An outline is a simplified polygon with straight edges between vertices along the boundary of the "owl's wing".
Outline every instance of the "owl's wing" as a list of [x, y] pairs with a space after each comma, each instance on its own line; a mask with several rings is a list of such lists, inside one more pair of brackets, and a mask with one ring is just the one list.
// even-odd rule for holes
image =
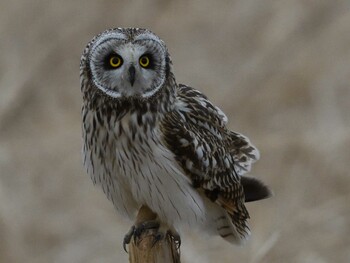
[[194, 187], [203, 190], [207, 197], [224, 208], [231, 217], [234, 225], [241, 236], [246, 237], [248, 229], [246, 224], [246, 220], [249, 216], [247, 211], [244, 205], [244, 201], [252, 201], [266, 198], [270, 193], [267, 188], [259, 180], [241, 176], [246, 172], [250, 171], [252, 163], [256, 161], [259, 157], [259, 152], [250, 142], [246, 137], [238, 133], [230, 131], [226, 128], [227, 118], [225, 114], [217, 107], [212, 104], [205, 95], [190, 87], [183, 85], [179, 85], [177, 92], [177, 100], [175, 110], [167, 114], [161, 126], [164, 141], [167, 146], [174, 154], [177, 160], [186, 173], [191, 179]]
[[211, 178], [219, 171], [224, 171], [233, 167], [238, 177], [250, 171], [252, 163], [259, 159], [259, 152], [250, 142], [248, 138], [236, 132], [230, 131], [226, 128], [227, 118], [225, 114], [217, 107], [212, 104], [205, 95], [190, 87], [179, 84], [176, 109], [167, 115], [162, 126], [165, 134], [164, 138], [168, 146], [175, 154], [178, 160], [190, 175], [199, 179], [206, 180]]

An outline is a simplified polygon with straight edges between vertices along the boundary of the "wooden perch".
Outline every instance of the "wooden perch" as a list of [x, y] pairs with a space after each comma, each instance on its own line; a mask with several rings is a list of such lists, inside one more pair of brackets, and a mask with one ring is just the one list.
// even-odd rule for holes
[[[158, 231], [154, 229], [150, 229], [143, 232], [140, 237], [135, 241], [133, 237], [132, 240], [128, 247], [129, 247], [129, 262], [132, 263], [180, 263], [180, 253], [178, 249], [175, 240], [171, 236], [167, 235], [162, 240], [158, 241], [154, 244], [154, 239]], [[138, 224], [147, 221], [156, 219], [157, 215], [150, 210], [147, 206], [142, 206], [139, 211], [137, 217], [136, 224]]]

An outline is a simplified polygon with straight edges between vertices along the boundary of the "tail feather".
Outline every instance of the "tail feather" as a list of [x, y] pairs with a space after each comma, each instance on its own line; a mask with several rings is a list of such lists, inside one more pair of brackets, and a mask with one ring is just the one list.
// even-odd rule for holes
[[250, 202], [268, 198], [269, 197], [273, 195], [270, 189], [262, 182], [256, 178], [255, 177], [247, 176], [241, 176], [241, 183], [243, 187], [245, 196], [245, 202]]

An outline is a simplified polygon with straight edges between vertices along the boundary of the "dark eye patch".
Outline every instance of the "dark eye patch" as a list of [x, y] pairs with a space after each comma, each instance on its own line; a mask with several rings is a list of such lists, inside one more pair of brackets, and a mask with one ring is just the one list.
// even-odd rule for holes
[[146, 57], [149, 59], [149, 63], [146, 68], [149, 69], [155, 69], [156, 63], [156, 62], [153, 55], [150, 53], [145, 53], [139, 58]]
[[[123, 64], [123, 60], [121, 56], [118, 54], [114, 52], [110, 53], [103, 59], [103, 66], [105, 70], [113, 70], [119, 67]], [[114, 65], [119, 59], [120, 63], [118, 66], [116, 66]]]

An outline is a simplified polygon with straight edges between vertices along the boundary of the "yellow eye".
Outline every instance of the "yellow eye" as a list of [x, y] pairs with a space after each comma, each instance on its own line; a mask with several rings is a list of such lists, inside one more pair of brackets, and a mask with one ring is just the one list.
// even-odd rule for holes
[[148, 56], [146, 55], [145, 55], [141, 57], [140, 56], [139, 63], [143, 68], [147, 68], [150, 64], [150, 60]]
[[120, 67], [122, 64], [122, 58], [119, 56], [114, 55], [109, 59], [109, 63], [111, 67], [116, 68]]

